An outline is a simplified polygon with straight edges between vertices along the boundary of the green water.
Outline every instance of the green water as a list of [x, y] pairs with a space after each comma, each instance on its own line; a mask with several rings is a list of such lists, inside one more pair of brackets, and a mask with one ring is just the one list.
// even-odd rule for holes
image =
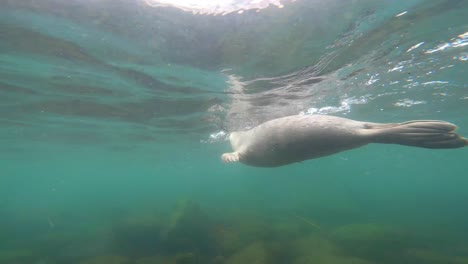
[[322, 158], [272, 169], [250, 167], [242, 164], [223, 164], [220, 159], [222, 153], [232, 151], [224, 133], [247, 128], [276, 117], [300, 113], [330, 114], [370, 122], [400, 122], [415, 119], [442, 119], [458, 125], [460, 134], [468, 136], [468, 26], [466, 1], [343, 1], [299, 0], [285, 3], [284, 8], [270, 7], [258, 13], [253, 10], [221, 16], [197, 15], [171, 8], [155, 8], [138, 1], [123, 0], [117, 1], [16, 1], [2, 0], [0, 7], [0, 263], [52, 264], [57, 263], [177, 263], [410, 264], [468, 264], [468, 174], [467, 149], [435, 150], [376, 144]]

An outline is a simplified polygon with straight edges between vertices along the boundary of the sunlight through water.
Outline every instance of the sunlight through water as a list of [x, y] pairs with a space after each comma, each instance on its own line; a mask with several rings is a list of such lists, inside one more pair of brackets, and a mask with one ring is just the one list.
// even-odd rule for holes
[[[256, 9], [257, 12], [271, 5], [276, 6], [280, 8], [284, 7], [280, 0], [219, 0], [215, 1], [205, 0], [144, 0], [149, 6], [154, 7], [175, 7], [179, 9], [197, 14], [224, 15], [234, 12], [242, 13], [245, 11], [243, 10]], [[296, 0], [291, 0], [292, 2]]]

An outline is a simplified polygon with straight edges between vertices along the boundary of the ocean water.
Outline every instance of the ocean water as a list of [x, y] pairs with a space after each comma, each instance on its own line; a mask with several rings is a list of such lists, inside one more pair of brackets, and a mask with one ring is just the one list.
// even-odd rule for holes
[[[116, 1], [56, 0], [26, 1], [0, 0], [0, 264], [110, 263], [152, 264], [157, 263], [380, 264], [468, 264], [468, 149], [433, 150], [395, 145], [375, 144], [325, 157], [275, 168], [255, 168], [238, 163], [223, 164], [220, 154], [232, 151], [226, 136], [231, 131], [247, 129], [270, 119], [293, 114], [325, 114], [372, 122], [400, 122], [417, 119], [440, 119], [457, 124], [459, 134], [468, 136], [468, 2], [461, 0], [407, 0], [403, 1], [327, 0], [270, 1], [273, 5], [260, 9], [248, 9], [249, 1], [239, 1], [224, 13], [192, 12], [153, 1], [121, 0]], [[269, 1], [251, 1], [256, 8]]]

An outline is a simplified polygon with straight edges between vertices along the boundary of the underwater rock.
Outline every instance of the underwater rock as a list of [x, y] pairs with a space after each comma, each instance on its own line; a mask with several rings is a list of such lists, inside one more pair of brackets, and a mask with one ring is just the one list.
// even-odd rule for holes
[[277, 264], [290, 263], [295, 257], [293, 246], [288, 240], [275, 239], [270, 241], [265, 241], [264, 244], [267, 254], [267, 263], [270, 264]]
[[408, 257], [412, 259], [417, 263], [422, 262], [430, 264], [435, 263], [443, 263], [447, 264], [453, 262], [450, 262], [449, 258], [437, 252], [431, 250], [419, 249], [411, 249], [407, 251], [407, 253]]
[[110, 239], [108, 230], [101, 231], [90, 228], [88, 230], [58, 231], [49, 232], [38, 238], [34, 242], [33, 246], [41, 255], [53, 257], [58, 263], [67, 262], [72, 262], [77, 263], [78, 260], [86, 259], [109, 254], [110, 244]]
[[3, 250], [1, 251], [0, 252], [0, 263], [5, 264], [30, 263], [34, 263], [41, 259], [33, 252], [29, 250]]
[[195, 202], [188, 200], [184, 200], [179, 202], [171, 218], [169, 226], [165, 232], [163, 241], [165, 249], [167, 253], [194, 252], [198, 252], [203, 255], [214, 256], [218, 255], [219, 247], [216, 240], [213, 229], [214, 225], [212, 220], [205, 214]]
[[237, 230], [235, 230], [232, 228], [221, 225], [218, 225], [213, 227], [212, 231], [214, 236], [220, 252], [229, 255], [240, 249], [245, 244], [241, 239], [240, 235]]
[[115, 226], [112, 231], [113, 245], [114, 249], [122, 254], [134, 257], [152, 256], [164, 250], [163, 243], [163, 225], [161, 219], [156, 217], [142, 217], [138, 218], [129, 219]]
[[410, 259], [412, 263], [436, 264], [468, 264], [468, 256], [449, 256], [439, 252], [433, 250], [421, 249], [411, 249], [407, 251], [408, 259]]
[[146, 257], [140, 258], [135, 261], [134, 260], [134, 264], [165, 264], [169, 262], [166, 257], [160, 256], [149, 256], [151, 257]]
[[267, 252], [263, 243], [259, 242], [254, 242], [256, 243], [253, 243], [241, 250], [237, 253], [231, 256], [226, 260], [225, 264], [267, 264]]
[[330, 241], [320, 237], [316, 235], [311, 235], [292, 241], [295, 253], [295, 255], [299, 255], [311, 257], [317, 256], [316, 257], [324, 256], [333, 255], [338, 251], [338, 247]]
[[272, 231], [271, 222], [272, 221], [268, 222], [268, 220], [261, 216], [252, 213], [239, 211], [236, 215], [233, 215], [230, 221], [229, 226], [230, 226], [229, 230], [232, 230], [237, 233], [242, 247], [256, 241], [261, 240], [265, 240]]
[[[454, 263], [457, 264], [468, 264], [468, 256], [460, 256], [453, 258]], [[448, 263], [450, 263], [449, 261]]]
[[292, 263], [294, 264], [311, 264], [315, 263], [324, 264], [375, 264], [372, 262], [370, 262], [362, 259], [350, 257], [332, 256], [328, 256], [324, 255], [326, 256], [319, 256], [321, 257], [313, 256], [315, 257], [307, 256], [306, 256], [299, 258]]
[[107, 255], [109, 256], [98, 256], [94, 258], [81, 262], [79, 263], [82, 264], [126, 264], [130, 264], [131, 262], [128, 258], [121, 256]]
[[181, 253], [175, 256], [174, 260], [170, 263], [179, 264], [195, 264], [204, 263], [201, 259], [201, 258], [198, 254], [189, 252], [190, 253]]
[[291, 263], [296, 264], [307, 264], [311, 263], [330, 264], [371, 264], [373, 263], [363, 259], [354, 257], [350, 257], [344, 256], [339, 255], [340, 251], [338, 246], [333, 243], [329, 240], [323, 238], [317, 235], [311, 235], [293, 241], [293, 245], [296, 257], [294, 259]]
[[149, 256], [151, 257], [146, 257], [140, 258], [133, 262], [136, 264], [165, 264], [169, 262], [166, 257], [160, 256]]
[[338, 254], [340, 254], [339, 247], [331, 242], [331, 241], [323, 238], [317, 235], [309, 235], [309, 236], [299, 239], [293, 242], [293, 244], [295, 251], [295, 256], [294, 260], [289, 263], [296, 264], [307, 264], [311, 263], [330, 264], [373, 264], [373, 262], [359, 258], [349, 256], [342, 256]]
[[338, 228], [333, 231], [331, 237], [340, 247], [342, 252], [348, 255], [364, 258], [379, 262], [380, 261], [385, 260], [390, 263], [403, 261], [406, 249], [413, 243], [412, 238], [407, 231], [393, 227], [375, 224], [349, 224]]

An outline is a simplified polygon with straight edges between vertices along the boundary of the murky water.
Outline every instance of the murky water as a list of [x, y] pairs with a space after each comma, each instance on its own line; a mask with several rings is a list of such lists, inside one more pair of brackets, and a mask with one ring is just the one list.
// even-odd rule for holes
[[[385, 1], [303, 0], [276, 2], [260, 10], [246, 8], [251, 1], [240, 1], [226, 14], [196, 14], [148, 1], [53, 1], [0, 1], [0, 220], [0, 263], [294, 263], [455, 264], [468, 263], [467, 149], [435, 150], [375, 144], [323, 158], [271, 169], [249, 167], [241, 164], [222, 164], [221, 153], [232, 151], [226, 137], [229, 132], [249, 128], [267, 120], [291, 114], [327, 114], [374, 122], [399, 122], [416, 119], [442, 119], [458, 125], [460, 134], [468, 136], [468, 26], [466, 1]], [[257, 1], [258, 7], [264, 7], [268, 1]]]

